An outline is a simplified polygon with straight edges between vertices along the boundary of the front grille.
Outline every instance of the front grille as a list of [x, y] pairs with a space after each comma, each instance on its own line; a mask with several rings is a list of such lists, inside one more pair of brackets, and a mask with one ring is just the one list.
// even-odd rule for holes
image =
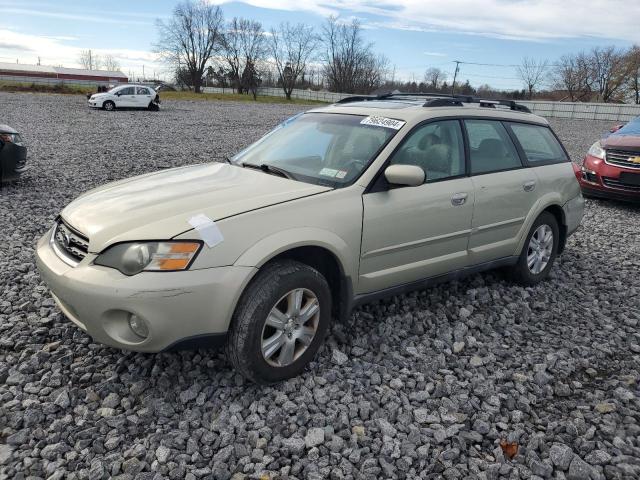
[[609, 178], [607, 177], [603, 177], [603, 184], [608, 187], [619, 189], [636, 192], [640, 192], [640, 185], [636, 185], [624, 182], [618, 179]]
[[67, 225], [62, 220], [58, 220], [54, 228], [52, 239], [52, 243], [59, 256], [66, 262], [74, 266], [84, 259], [88, 252], [89, 240], [84, 236]]
[[606, 151], [605, 162], [611, 165], [635, 169], [640, 169], [640, 152], [636, 151], [615, 150], [611, 150], [607, 149]]

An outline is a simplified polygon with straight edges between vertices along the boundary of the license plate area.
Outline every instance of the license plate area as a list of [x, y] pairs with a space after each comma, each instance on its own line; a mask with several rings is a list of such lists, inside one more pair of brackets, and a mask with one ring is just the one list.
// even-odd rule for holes
[[621, 172], [619, 177], [619, 181], [629, 185], [640, 186], [640, 174], [633, 173], [627, 172]]

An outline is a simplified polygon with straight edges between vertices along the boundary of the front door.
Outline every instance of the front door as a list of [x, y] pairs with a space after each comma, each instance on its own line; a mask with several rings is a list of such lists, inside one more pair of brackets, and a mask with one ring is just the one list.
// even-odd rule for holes
[[457, 119], [427, 123], [417, 127], [410, 133], [390, 160], [390, 164], [407, 164], [420, 166], [425, 170], [426, 180], [424, 184], [414, 187], [403, 187], [383, 186], [363, 195], [364, 210], [360, 270], [357, 293], [368, 293], [438, 275], [468, 266], [467, 250], [474, 206], [474, 191], [471, 179], [465, 175], [465, 156], [461, 126]]
[[135, 100], [135, 87], [126, 87], [120, 90], [116, 98], [116, 107], [136, 107]]
[[471, 179], [475, 190], [475, 208], [469, 245], [470, 262], [475, 265], [514, 255], [520, 232], [528, 215], [537, 199], [536, 184], [537, 178], [532, 169], [524, 167], [516, 149], [503, 124], [498, 121], [478, 119], [468, 119], [465, 123], [469, 143]]

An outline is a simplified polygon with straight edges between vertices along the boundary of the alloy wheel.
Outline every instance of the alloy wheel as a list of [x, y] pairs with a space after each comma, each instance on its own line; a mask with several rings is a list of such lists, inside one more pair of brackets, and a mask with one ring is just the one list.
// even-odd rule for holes
[[552, 254], [554, 242], [553, 231], [549, 225], [543, 224], [538, 227], [533, 234], [530, 239], [527, 252], [527, 265], [532, 274], [538, 275], [546, 268], [550, 260]]
[[277, 367], [285, 367], [296, 361], [307, 349], [312, 342], [317, 332], [320, 318], [320, 305], [317, 297], [311, 290], [299, 288], [290, 291], [278, 300], [269, 313], [262, 331], [261, 344], [262, 356], [269, 365]]

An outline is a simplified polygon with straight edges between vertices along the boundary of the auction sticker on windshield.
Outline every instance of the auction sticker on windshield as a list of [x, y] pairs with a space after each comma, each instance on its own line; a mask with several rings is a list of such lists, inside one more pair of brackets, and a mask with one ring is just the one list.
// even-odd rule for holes
[[360, 123], [364, 125], [378, 126], [381, 127], [390, 128], [396, 130], [398, 130], [407, 122], [379, 116], [370, 116], [363, 119]]

